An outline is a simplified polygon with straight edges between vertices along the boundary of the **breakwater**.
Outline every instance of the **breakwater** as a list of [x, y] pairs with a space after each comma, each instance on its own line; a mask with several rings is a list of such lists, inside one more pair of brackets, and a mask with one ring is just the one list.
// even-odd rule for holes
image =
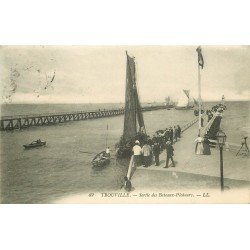
[[[103, 110], [100, 109], [95, 111], [79, 111], [58, 113], [36, 114], [28, 115], [6, 116], [2, 116], [0, 119], [0, 131], [10, 131], [23, 129], [32, 127], [37, 126], [46, 126], [69, 122], [86, 120], [93, 119], [98, 119], [116, 116], [123, 115], [125, 110], [122, 108], [119, 109]], [[159, 106], [142, 107], [142, 112], [164, 109], [167, 107], [163, 105]]]

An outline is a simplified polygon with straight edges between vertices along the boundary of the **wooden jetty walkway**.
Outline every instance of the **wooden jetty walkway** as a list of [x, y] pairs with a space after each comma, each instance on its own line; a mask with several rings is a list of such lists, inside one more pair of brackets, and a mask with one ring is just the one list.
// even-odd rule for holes
[[[0, 131], [10, 131], [27, 128], [35, 126], [43, 126], [54, 125], [67, 122], [74, 121], [78, 121], [92, 119], [97, 119], [116, 116], [123, 115], [125, 109], [121, 108], [119, 109], [104, 110], [90, 111], [79, 111], [63, 113], [36, 114], [30, 115], [5, 116], [0, 117]], [[162, 106], [158, 106], [142, 107], [142, 111], [150, 111], [162, 109], [167, 108], [163, 104]]]

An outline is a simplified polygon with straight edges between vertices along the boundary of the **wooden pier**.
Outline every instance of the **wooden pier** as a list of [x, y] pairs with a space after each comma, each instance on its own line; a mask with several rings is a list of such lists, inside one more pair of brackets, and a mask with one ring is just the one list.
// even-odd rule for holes
[[[91, 111], [80, 111], [52, 114], [54, 113], [46, 114], [23, 115], [13, 116], [2, 116], [0, 120], [0, 131], [10, 131], [23, 129], [36, 126], [42, 126], [55, 125], [60, 123], [64, 123], [72, 121], [79, 121], [93, 119], [97, 119], [116, 116], [123, 115], [125, 110], [122, 108], [120, 109], [105, 110]], [[141, 111], [150, 111], [162, 109], [166, 109], [166, 106], [162, 105], [162, 106], [143, 107]]]

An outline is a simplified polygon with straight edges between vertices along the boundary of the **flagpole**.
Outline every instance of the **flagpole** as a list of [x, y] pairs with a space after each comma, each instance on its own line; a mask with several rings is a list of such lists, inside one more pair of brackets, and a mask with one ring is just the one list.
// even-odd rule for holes
[[108, 143], [107, 145], [108, 135], [108, 125], [107, 123], [107, 127], [106, 140], [106, 149], [107, 147]]
[[199, 121], [198, 123], [199, 133], [198, 133], [200, 137], [201, 133], [201, 81], [200, 66], [198, 62], [198, 91], [199, 107]]

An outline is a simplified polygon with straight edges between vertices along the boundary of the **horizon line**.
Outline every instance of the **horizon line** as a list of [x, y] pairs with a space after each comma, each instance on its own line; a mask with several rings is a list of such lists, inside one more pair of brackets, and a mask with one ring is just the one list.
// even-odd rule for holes
[[[0, 103], [0, 105], [4, 105], [21, 104], [28, 104], [32, 105], [39, 104], [41, 105], [46, 104], [125, 104], [125, 102], [81, 102], [77, 103], [71, 102], [45, 102], [41, 103], [27, 102], [13, 102], [9, 103]], [[250, 100], [234, 99], [230, 100], [223, 101], [226, 103], [227, 102], [249, 102]], [[156, 103], [160, 103], [164, 104], [167, 102], [155, 101], [146, 101], [144, 102], [140, 102], [143, 103], [151, 104]], [[205, 100], [202, 102], [221, 102], [221, 100]]]

